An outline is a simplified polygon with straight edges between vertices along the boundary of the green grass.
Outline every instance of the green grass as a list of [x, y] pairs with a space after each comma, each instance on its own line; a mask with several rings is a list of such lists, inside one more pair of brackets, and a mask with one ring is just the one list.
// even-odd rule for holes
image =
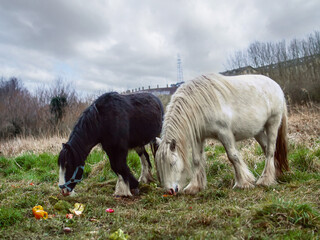
[[291, 152], [290, 157], [292, 164], [296, 169], [305, 172], [303, 171], [314, 172], [319, 172], [320, 170], [320, 147], [319, 149], [311, 150], [304, 146], [299, 145], [295, 147], [294, 151]]
[[[194, 196], [182, 195], [163, 197], [163, 191], [156, 182], [148, 185], [144, 184], [140, 185], [140, 195], [132, 198], [116, 198], [112, 196], [116, 181], [116, 176], [111, 170], [106, 154], [98, 149], [93, 150], [87, 159], [84, 174], [84, 180], [76, 186], [77, 196], [65, 198], [59, 194], [59, 190], [57, 186], [58, 178], [57, 156], [48, 154], [25, 154], [15, 158], [0, 158], [0, 239], [108, 239], [110, 235], [120, 229], [132, 239], [318, 239], [320, 228], [320, 202], [319, 198], [320, 180], [320, 171], [318, 171], [320, 152], [319, 144], [312, 148], [291, 144], [289, 155], [291, 170], [282, 177], [279, 184], [269, 187], [258, 187], [247, 190], [232, 189], [234, 182], [234, 175], [232, 166], [225, 158], [225, 152], [222, 146], [206, 146], [205, 151], [207, 158], [207, 170], [208, 184], [206, 189]], [[83, 214], [70, 220], [66, 218], [65, 213], [59, 212], [55, 206], [56, 200], [63, 200], [72, 207], [77, 201], [86, 205]], [[128, 163], [134, 174], [138, 179], [140, 172], [140, 162], [137, 154], [132, 150], [128, 155]], [[49, 214], [55, 216], [46, 220], [37, 220], [33, 217], [32, 208], [37, 205], [42, 205]], [[260, 159], [263, 154], [261, 149], [257, 144], [249, 149], [252, 154], [251, 162], [255, 159]], [[250, 169], [257, 172], [256, 177], [262, 172], [264, 166], [263, 162], [250, 163]], [[72, 232], [67, 234], [62, 230], [66, 227], [70, 227]], [[115, 213], [106, 213], [105, 208], [113, 208]], [[155, 169], [153, 173], [156, 179]]]
[[0, 176], [5, 177], [9, 180], [18, 181], [25, 180], [46, 182], [50, 182], [56, 179], [57, 160], [57, 156], [50, 154], [43, 153], [38, 155], [32, 154], [27, 154], [17, 157], [18, 158], [7, 159], [3, 157], [0, 158]]
[[283, 233], [286, 232], [286, 239], [312, 239], [317, 236], [317, 232], [319, 231], [320, 223], [320, 216], [318, 211], [313, 207], [309, 204], [305, 203], [296, 203], [290, 200], [286, 201], [281, 198], [279, 199], [274, 199], [272, 202], [263, 204], [257, 208], [252, 220], [253, 225], [257, 229], [261, 228], [265, 229], [265, 237], [270, 236], [270, 234], [273, 234], [275, 238], [283, 239], [284, 235]]
[[22, 212], [19, 209], [15, 208], [8, 208], [0, 207], [0, 227], [3, 228], [13, 225], [23, 220]]

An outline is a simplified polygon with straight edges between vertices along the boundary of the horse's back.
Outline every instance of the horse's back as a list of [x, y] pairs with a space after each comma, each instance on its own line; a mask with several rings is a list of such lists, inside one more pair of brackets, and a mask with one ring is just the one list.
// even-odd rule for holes
[[138, 93], [136, 94], [127, 95], [130, 101], [132, 107], [130, 114], [130, 142], [129, 140], [130, 147], [135, 147], [139, 145], [144, 145], [148, 143], [156, 137], [160, 135], [162, 124], [163, 112], [163, 108], [162, 104], [158, 98], [152, 94], [148, 93]]
[[102, 139], [110, 145], [121, 145], [125, 144], [128, 148], [133, 148], [138, 146], [142, 146], [148, 143], [153, 139], [160, 134], [162, 123], [163, 109], [160, 100], [153, 95], [148, 93], [139, 93], [127, 95], [122, 95], [114, 92], [104, 94], [97, 99], [94, 104], [96, 107], [101, 119], [101, 130], [100, 134]]
[[239, 98], [238, 104], [244, 104], [249, 108], [262, 108], [268, 112], [268, 114], [273, 114], [277, 112], [282, 112], [283, 108], [284, 100], [284, 95], [282, 90], [280, 86], [275, 81], [268, 77], [261, 75], [242, 75], [236, 76], [228, 77], [228, 80], [237, 91], [238, 95], [234, 97]]
[[233, 76], [225, 77], [235, 88], [241, 89], [242, 93], [243, 92], [251, 93], [250, 94], [246, 96], [250, 97], [253, 95], [258, 95], [262, 97], [267, 95], [270, 98], [274, 97], [276, 98], [283, 99], [283, 93], [280, 86], [275, 81], [268, 77], [263, 75], [241, 75], [237, 76]]

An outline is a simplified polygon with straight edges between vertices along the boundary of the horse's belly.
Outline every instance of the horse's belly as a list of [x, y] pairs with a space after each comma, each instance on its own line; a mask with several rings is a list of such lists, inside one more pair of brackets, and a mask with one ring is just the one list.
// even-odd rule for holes
[[264, 130], [265, 124], [267, 120], [267, 117], [259, 119], [255, 118], [247, 119], [240, 119], [233, 121], [228, 120], [226, 119], [218, 121], [214, 121], [214, 124], [210, 124], [208, 125], [204, 134], [204, 138], [213, 138], [218, 139], [222, 134], [222, 136], [226, 134], [232, 134], [237, 142], [246, 139], [251, 138], [255, 136], [259, 133]]
[[237, 121], [233, 122], [232, 127], [232, 132], [236, 141], [238, 141], [254, 137], [255, 136], [259, 133], [264, 130], [265, 124], [267, 120], [267, 117], [266, 117], [258, 119], [256, 118], [255, 118], [245, 121]]
[[255, 136], [260, 132], [263, 130], [261, 129], [256, 129], [256, 131], [254, 131], [251, 129], [248, 131], [235, 131], [233, 134], [236, 141], [239, 141], [254, 137]]
[[158, 119], [154, 118], [155, 120], [151, 122], [152, 121], [146, 121], [145, 119], [141, 119], [141, 120], [136, 122], [136, 124], [130, 124], [132, 125], [130, 129], [129, 139], [128, 144], [129, 144], [129, 148], [133, 148], [138, 146], [142, 146], [147, 144], [152, 140], [159, 136], [161, 131], [162, 124], [161, 122], [162, 120], [159, 116]]
[[229, 133], [233, 135], [235, 140], [238, 141], [240, 141], [246, 139], [251, 138], [255, 136], [265, 128], [261, 125], [260, 127], [252, 128], [248, 128], [244, 127], [239, 129], [233, 130], [229, 128], [213, 128], [207, 129], [207, 131], [204, 135], [203, 133], [204, 139], [209, 138], [219, 139], [219, 137]]
[[236, 141], [247, 139], [255, 136], [264, 129], [266, 123], [269, 115], [267, 110], [262, 110], [258, 111], [252, 108], [250, 111], [245, 110], [241, 111], [234, 111], [230, 110], [224, 112], [229, 112], [229, 114], [224, 113], [219, 117], [212, 115], [211, 118], [208, 118], [208, 122], [206, 123], [205, 138], [219, 138], [220, 135], [229, 134], [233, 134]]

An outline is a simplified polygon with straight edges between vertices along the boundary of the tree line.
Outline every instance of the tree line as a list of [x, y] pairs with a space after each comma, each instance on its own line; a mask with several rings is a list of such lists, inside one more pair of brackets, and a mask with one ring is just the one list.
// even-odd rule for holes
[[289, 102], [296, 103], [301, 103], [309, 101], [315, 101], [320, 102], [320, 31], [315, 31], [303, 39], [293, 39], [288, 43], [284, 40], [277, 42], [259, 42], [257, 41], [249, 45], [247, 49], [235, 52], [233, 55], [229, 56], [227, 63], [227, 68], [232, 69], [237, 69], [247, 67], [249, 66], [254, 68], [257, 73], [263, 74], [269, 76], [279, 83], [284, 90]]

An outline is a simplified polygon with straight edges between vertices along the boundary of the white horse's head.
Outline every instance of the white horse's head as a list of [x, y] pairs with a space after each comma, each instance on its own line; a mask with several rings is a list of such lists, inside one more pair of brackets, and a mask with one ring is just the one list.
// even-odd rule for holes
[[176, 140], [174, 139], [168, 141], [157, 138], [157, 142], [159, 146], [156, 156], [155, 160], [157, 171], [158, 177], [161, 184], [168, 192], [168, 193], [173, 195], [180, 191], [185, 184], [186, 176], [185, 165], [183, 160], [179, 153]]

